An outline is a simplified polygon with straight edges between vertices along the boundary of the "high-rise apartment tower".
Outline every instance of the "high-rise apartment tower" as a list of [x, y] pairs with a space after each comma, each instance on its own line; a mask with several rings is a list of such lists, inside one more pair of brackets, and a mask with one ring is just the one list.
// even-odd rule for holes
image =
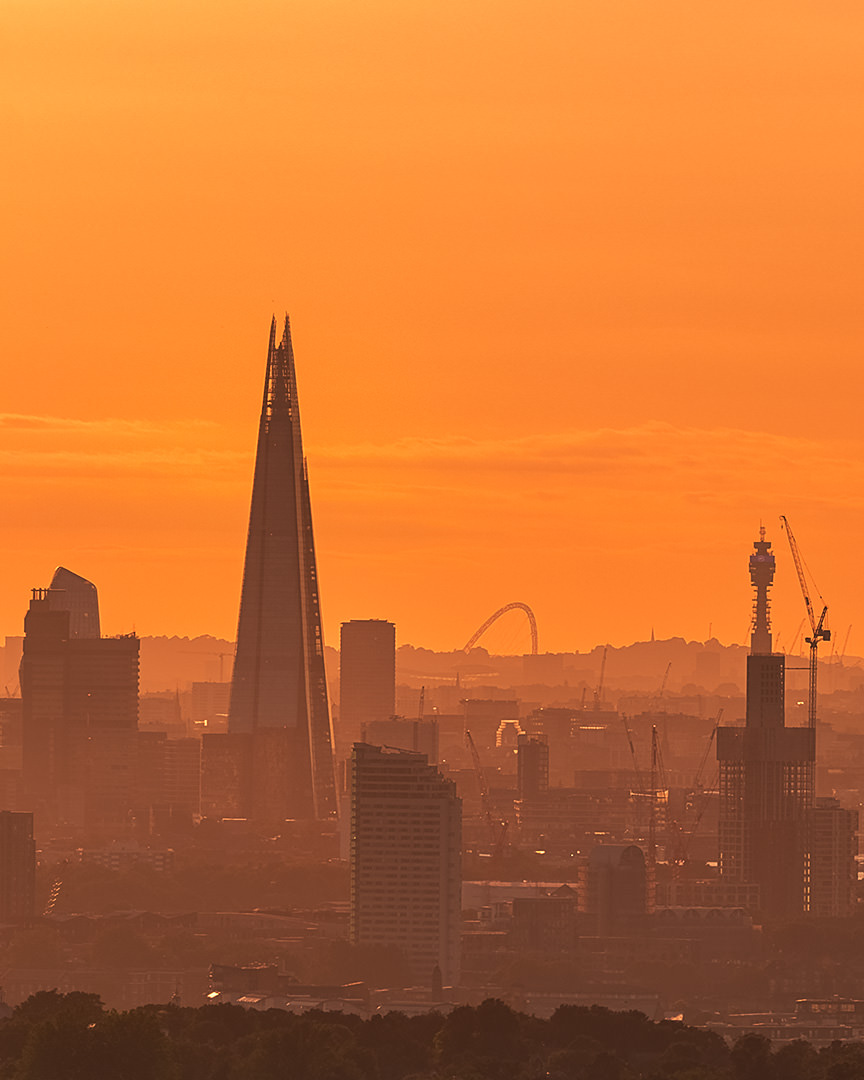
[[856, 903], [858, 841], [857, 834], [859, 819], [858, 811], [844, 807], [838, 800], [832, 797], [816, 798], [812, 813], [810, 831], [810, 853], [811, 869], [810, 914], [823, 918], [845, 918], [854, 914]]
[[62, 568], [56, 572], [49, 589], [35, 589], [25, 620], [25, 635], [21, 665], [23, 779], [29, 804], [37, 813], [37, 825], [66, 824], [71, 826], [124, 828], [134, 797], [135, 757], [137, 744], [139, 639], [133, 634], [116, 637], [99, 637], [98, 604], [95, 585]]
[[278, 342], [275, 318], [271, 325], [250, 514], [228, 722], [229, 736], [243, 736], [248, 798], [247, 816], [264, 822], [290, 818], [325, 818], [336, 812], [332, 742], [307, 468], [303, 453], [293, 350], [288, 317]]
[[439, 978], [447, 985], [459, 983], [461, 932], [461, 803], [453, 782], [444, 778], [423, 754], [357, 743], [353, 748], [350, 771], [351, 817], [350, 848], [351, 886], [351, 939], [355, 944], [399, 947], [409, 964], [412, 978], [422, 985], [433, 986]]

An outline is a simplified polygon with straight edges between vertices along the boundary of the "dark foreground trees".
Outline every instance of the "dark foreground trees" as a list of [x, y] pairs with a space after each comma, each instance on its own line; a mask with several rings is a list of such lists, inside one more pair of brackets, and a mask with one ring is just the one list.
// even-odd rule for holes
[[367, 1020], [344, 1014], [315, 1012], [298, 1017], [280, 1010], [257, 1012], [226, 1004], [200, 1007], [150, 1006], [125, 1013], [107, 1012], [94, 994], [50, 992], [35, 994], [0, 1023], [0, 1080], [283, 1080], [666, 1080], [856, 1080], [864, 1077], [864, 1043], [837, 1043], [818, 1052], [802, 1041], [773, 1051], [767, 1039], [745, 1034], [731, 1049], [716, 1035], [678, 1023], [654, 1023], [638, 1012], [617, 1013], [598, 1007], [561, 1006], [548, 1021], [524, 1015], [495, 999], [449, 1013], [411, 1017], [394, 1012]]

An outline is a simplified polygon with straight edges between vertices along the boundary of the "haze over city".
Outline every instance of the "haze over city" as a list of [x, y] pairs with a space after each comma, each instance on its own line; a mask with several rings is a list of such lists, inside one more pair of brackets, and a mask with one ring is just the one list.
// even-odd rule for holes
[[22, 1080], [326, 1077], [330, 1080], [839, 1080], [864, 1076], [864, 867], [858, 840], [864, 801], [864, 660], [855, 635], [864, 593], [857, 560], [864, 528], [864, 435], [860, 432], [862, 9], [854, 5], [573, 2], [226, 0], [9, 0], [0, 12], [0, 92], [4, 108], [4, 396], [0, 418], [4, 540], [0, 593], [0, 1074]]
[[[395, 619], [403, 642], [457, 648], [489, 612], [516, 598], [537, 610], [543, 648], [559, 650], [673, 635], [744, 642], [747, 592], [735, 559], [742, 537], [788, 513], [838, 626], [852, 624], [864, 598], [856, 565], [861, 516], [859, 245], [860, 129], [857, 6], [621, 4], [363, 4], [210, 4], [90, 3], [26, 2], [4, 4], [4, 75], [8, 157], [5, 236], [8, 264], [2, 312], [5, 567], [0, 593], [0, 628], [17, 633], [28, 589], [66, 561], [101, 583], [108, 629], [234, 637], [263, 333], [272, 312], [292, 311], [315, 509], [327, 641], [343, 619], [367, 614]], [[801, 617], [790, 564], [777, 575], [776, 623], [791, 637]]]

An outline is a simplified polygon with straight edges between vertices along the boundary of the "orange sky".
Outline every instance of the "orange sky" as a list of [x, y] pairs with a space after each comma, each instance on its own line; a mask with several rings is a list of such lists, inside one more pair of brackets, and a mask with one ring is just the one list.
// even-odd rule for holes
[[4, 282], [0, 304], [3, 566], [0, 578], [0, 634], [20, 634], [30, 586], [45, 584], [61, 561], [98, 584], [107, 632], [234, 634], [267, 329], [272, 311], [292, 313], [329, 643], [345, 618], [392, 617], [403, 642], [458, 647], [492, 609], [517, 598], [536, 609], [542, 649], [570, 649], [657, 635], [742, 641], [748, 624], [747, 549], [763, 517], [778, 550], [777, 627], [790, 639], [803, 612], [777, 515], [787, 513], [841, 632], [859, 622], [864, 589], [857, 565], [864, 529], [862, 441], [862, 127], [864, 11], [860, 3], [526, 0], [4, 0], [0, 14]]

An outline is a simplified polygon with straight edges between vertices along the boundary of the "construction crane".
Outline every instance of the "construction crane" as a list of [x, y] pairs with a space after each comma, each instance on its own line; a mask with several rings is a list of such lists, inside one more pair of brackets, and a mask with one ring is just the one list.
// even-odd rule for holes
[[666, 862], [672, 866], [673, 876], [677, 877], [686, 860], [689, 837], [685, 833], [680, 821], [671, 814], [669, 802], [669, 782], [663, 758], [661, 743], [656, 726], [652, 726], [652, 801], [651, 805], [652, 823], [649, 835], [649, 857], [656, 865], [656, 820], [658, 803], [662, 803], [664, 810], [664, 821], [666, 836]]
[[[714, 743], [725, 710], [721, 707], [718, 711], [704, 752], [699, 764], [694, 780], [692, 801], [689, 802], [688, 807], [691, 811], [695, 811], [695, 817], [683, 843], [681, 864], [686, 863], [690, 842], [697, 832], [707, 806], [707, 793], [703, 781], [706, 766], [708, 762], [711, 749]], [[709, 786], [714, 787], [716, 780]]]
[[229, 657], [234, 658], [236, 654], [235, 651], [226, 652], [197, 650], [184, 653], [185, 656], [193, 655], [219, 657], [219, 682], [224, 682], [224, 658]]
[[604, 646], [598, 685], [594, 692], [594, 704], [593, 702], [594, 711], [599, 711], [601, 704], [606, 662], [608, 649], [608, 644]]
[[809, 590], [796, 540], [785, 516], [781, 514], [781, 522], [786, 531], [800, 585], [812, 634], [804, 639], [810, 645], [808, 719], [808, 726], [815, 730], [817, 706], [817, 688], [818, 646], [820, 641], [830, 641], [832, 632], [825, 628], [824, 624], [828, 609], [824, 604], [817, 622], [809, 594]]
[[801, 620], [792, 641], [789, 651], [790, 654], [794, 655], [795, 653], [799, 638], [803, 629], [806, 617], [801, 619]]
[[852, 625], [851, 623], [847, 629], [842, 648], [838, 658], [838, 664], [842, 667], [845, 657], [849, 639], [851, 633]]
[[656, 872], [656, 854], [657, 798], [658, 764], [662, 775], [662, 763], [660, 763], [658, 734], [656, 726], [652, 725], [651, 747], [650, 784], [648, 861], [652, 877]]
[[721, 707], [718, 712], [713, 725], [706, 748], [701, 759], [694, 781], [694, 791], [698, 791], [701, 784], [703, 775], [716, 734], [721, 722], [725, 710]]
[[505, 847], [509, 823], [494, 812], [488, 786], [475, 743], [470, 732], [466, 729], [465, 735], [467, 745], [471, 753], [475, 774], [477, 778], [480, 791], [483, 813], [489, 829], [492, 846], [492, 855], [496, 857], [501, 855]]
[[634, 810], [639, 807], [635, 824], [640, 828], [644, 823], [641, 807], [645, 805], [643, 800], [648, 799], [649, 827], [649, 861], [653, 870], [656, 848], [656, 823], [655, 819], [656, 803], [656, 746], [652, 738], [650, 790], [646, 790], [646, 782], [639, 765], [632, 733], [626, 715], [622, 713], [622, 721], [632, 757], [636, 788], [630, 792], [631, 798], [634, 802]]
[[642, 775], [639, 766], [631, 730], [628, 723], [627, 717], [623, 712], [621, 716], [633, 762], [634, 772], [637, 784], [637, 788], [640, 793], [644, 790], [644, 785]]
[[658, 711], [661, 708], [670, 670], [672, 665], [672, 660], [667, 665], [661, 683], [659, 691], [656, 697], [653, 701], [651, 706], [655, 706]]

